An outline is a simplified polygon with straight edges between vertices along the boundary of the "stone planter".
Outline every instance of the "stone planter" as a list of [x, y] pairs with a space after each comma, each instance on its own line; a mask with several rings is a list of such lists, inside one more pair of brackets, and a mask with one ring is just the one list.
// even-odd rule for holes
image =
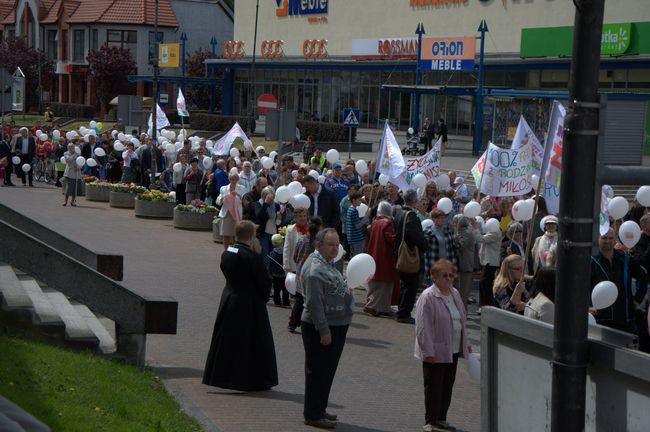
[[213, 228], [213, 219], [219, 213], [213, 212], [202, 214], [198, 213], [179, 211], [175, 209], [173, 211], [173, 224], [174, 228], [193, 230], [211, 231]]
[[87, 201], [105, 202], [109, 202], [111, 189], [107, 187], [98, 187], [86, 186], [86, 193], [85, 197]]
[[173, 219], [173, 210], [176, 204], [174, 202], [154, 201], [142, 201], [135, 198], [135, 216], [138, 217], [150, 218], [169, 219]]
[[128, 208], [133, 209], [135, 206], [135, 199], [136, 195], [135, 194], [120, 192], [110, 191], [109, 198], [109, 203], [110, 207], [121, 208]]
[[220, 233], [221, 227], [221, 223], [222, 219], [220, 218], [215, 218], [212, 224], [213, 241], [216, 243], [223, 243], [223, 237]]

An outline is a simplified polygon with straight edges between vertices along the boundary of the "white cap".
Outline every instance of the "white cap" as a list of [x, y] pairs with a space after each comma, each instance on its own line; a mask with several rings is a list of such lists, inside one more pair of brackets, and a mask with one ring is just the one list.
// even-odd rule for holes
[[258, 152], [262, 151], [265, 152], [265, 148], [264, 147], [260, 145], [261, 146], [256, 147], [256, 152], [260, 153]]

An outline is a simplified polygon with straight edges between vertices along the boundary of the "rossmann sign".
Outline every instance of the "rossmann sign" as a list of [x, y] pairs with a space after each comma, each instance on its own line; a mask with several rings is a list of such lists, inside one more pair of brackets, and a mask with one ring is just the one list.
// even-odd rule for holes
[[413, 59], [417, 58], [418, 46], [418, 39], [410, 36], [405, 38], [391, 38], [369, 39], [352, 39], [352, 57], [356, 59], [390, 59], [409, 58]]
[[328, 13], [328, 8], [329, 0], [276, 0], [277, 7], [276, 10], [276, 16], [281, 17], [293, 16], [324, 15]]

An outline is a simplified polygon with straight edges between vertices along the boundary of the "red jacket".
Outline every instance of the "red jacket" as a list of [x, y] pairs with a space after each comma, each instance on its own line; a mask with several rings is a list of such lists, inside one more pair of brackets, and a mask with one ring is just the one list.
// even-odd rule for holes
[[395, 231], [392, 219], [383, 216], [379, 216], [373, 220], [370, 226], [367, 253], [372, 256], [376, 264], [376, 271], [371, 281], [378, 281], [391, 282], [395, 281], [398, 276], [395, 266], [396, 262], [394, 252]]

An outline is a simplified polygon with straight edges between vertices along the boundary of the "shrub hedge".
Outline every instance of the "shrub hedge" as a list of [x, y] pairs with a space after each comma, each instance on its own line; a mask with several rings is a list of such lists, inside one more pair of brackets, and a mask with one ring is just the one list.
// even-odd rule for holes
[[[300, 131], [301, 137], [302, 140], [306, 140], [308, 136], [312, 136], [313, 141], [318, 142], [348, 142], [349, 138], [349, 130], [338, 123], [332, 123], [309, 121], [297, 121], [296, 124]], [[356, 128], [352, 128], [352, 137], [353, 143], [356, 139]]]
[[64, 117], [87, 118], [93, 118], [95, 115], [95, 108], [89, 105], [75, 104], [65, 103], [51, 102], [46, 105], [50, 106], [57, 117]]
[[[248, 129], [249, 118], [242, 116], [233, 116], [191, 112], [190, 121], [192, 129], [200, 130], [221, 131], [226, 131], [230, 129], [236, 121], [246, 132]], [[255, 130], [255, 122], [253, 122], [252, 129], [253, 133]]]

